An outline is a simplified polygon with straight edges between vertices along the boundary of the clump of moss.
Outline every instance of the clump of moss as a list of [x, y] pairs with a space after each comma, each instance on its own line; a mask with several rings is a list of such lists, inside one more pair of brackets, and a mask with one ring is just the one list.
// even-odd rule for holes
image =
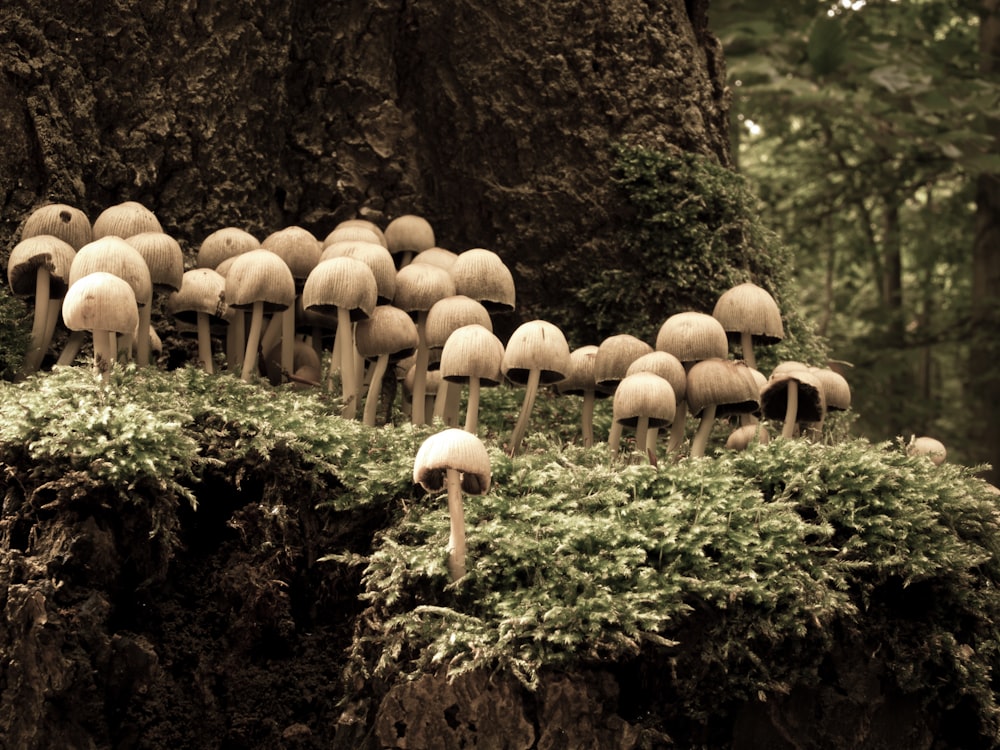
[[30, 316], [23, 301], [14, 297], [5, 286], [0, 293], [0, 379], [11, 380], [22, 363], [30, 341]]

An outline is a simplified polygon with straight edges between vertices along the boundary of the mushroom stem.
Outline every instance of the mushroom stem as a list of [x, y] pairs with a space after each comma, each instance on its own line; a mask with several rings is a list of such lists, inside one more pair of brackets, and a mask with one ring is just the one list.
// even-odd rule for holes
[[415, 355], [415, 361], [414, 378], [412, 392], [412, 409], [411, 420], [414, 425], [420, 425], [426, 423], [425, 410], [425, 400], [427, 372], [429, 357], [429, 350], [426, 338], [426, 311], [418, 311], [416, 323], [418, 338], [418, 344]]
[[620, 445], [622, 433], [622, 424], [616, 420], [613, 420], [609, 432], [608, 443], [611, 455], [616, 458], [620, 450]]
[[465, 424], [465, 430], [476, 435], [478, 431], [478, 417], [480, 397], [480, 377], [471, 377], [469, 381], [466, 417]]
[[526, 432], [530, 416], [537, 393], [542, 369], [536, 367], [530, 370], [526, 385], [524, 398], [518, 419], [512, 433], [509, 451], [511, 456], [518, 452], [523, 438]]
[[95, 330], [92, 332], [94, 355], [94, 366], [96, 371], [100, 374], [103, 381], [107, 382], [114, 358], [114, 351], [111, 339], [115, 333], [104, 330]]
[[213, 367], [211, 343], [211, 338], [208, 313], [198, 312], [196, 316], [199, 359], [203, 370], [209, 374], [213, 374]]
[[249, 382], [253, 373], [257, 368], [257, 352], [260, 345], [263, 325], [263, 301], [254, 301], [252, 308], [251, 321], [243, 356], [241, 377], [244, 382]]
[[378, 356], [372, 371], [363, 416], [363, 424], [374, 427], [376, 414], [384, 376], [388, 366], [389, 354], [382, 354]]
[[756, 364], [752, 341], [752, 334], [744, 330], [741, 334], [741, 351], [743, 359], [746, 365], [752, 369], [756, 369]]
[[581, 419], [581, 425], [583, 437], [583, 445], [588, 448], [592, 447], [594, 443], [593, 418], [595, 408], [596, 396], [594, 390], [589, 389], [584, 392]]
[[466, 546], [464, 513], [462, 501], [461, 478], [458, 470], [449, 468], [446, 473], [447, 478], [448, 506], [450, 521], [450, 535], [447, 549], [448, 553], [448, 569], [453, 581], [457, 580], [466, 574]]
[[71, 331], [56, 364], [60, 366], [68, 366], [73, 364], [85, 340], [85, 331]]
[[150, 333], [151, 321], [151, 311], [152, 303], [150, 302], [139, 307], [139, 322], [136, 335], [136, 363], [140, 366], [146, 366], [150, 365], [151, 349]]
[[243, 350], [245, 343], [245, 313], [241, 310], [235, 310], [235, 314], [231, 323], [227, 331], [227, 370], [234, 372], [242, 367], [243, 355]]
[[26, 375], [35, 372], [39, 367], [44, 355], [46, 347], [46, 340], [45, 335], [48, 317], [51, 313], [49, 304], [50, 294], [50, 281], [51, 277], [48, 269], [43, 266], [37, 269], [35, 280], [34, 316], [30, 337], [30, 343], [19, 374]]
[[647, 416], [638, 416], [635, 432], [636, 450], [637, 451], [645, 454], [649, 429], [649, 420]]
[[690, 456], [693, 458], [704, 456], [710, 434], [714, 425], [716, 410], [716, 404], [709, 404], [704, 407], [698, 428], [692, 440], [690, 452]]
[[786, 411], [782, 431], [782, 437], [789, 438], [794, 437], [796, 422], [798, 403], [798, 383], [793, 379], [789, 379], [786, 392]]
[[46, 326], [44, 334], [43, 343], [39, 350], [39, 357], [37, 361], [35, 369], [39, 369], [50, 346], [54, 335], [55, 329], [61, 317], [61, 305], [62, 301], [60, 298], [50, 299], [48, 305], [48, 311], [46, 317]]
[[294, 371], [295, 329], [295, 305], [293, 304], [281, 313], [281, 364], [282, 372], [286, 373], [290, 373]]
[[338, 320], [337, 337], [340, 341], [340, 366], [343, 401], [342, 417], [352, 419], [356, 416], [358, 399], [357, 370], [354, 352], [355, 348], [353, 338], [353, 324], [350, 319], [350, 310], [345, 307], [338, 307]]
[[677, 399], [675, 416], [670, 428], [667, 449], [668, 454], [678, 451], [683, 441], [686, 427], [687, 405], [686, 400], [682, 399]]

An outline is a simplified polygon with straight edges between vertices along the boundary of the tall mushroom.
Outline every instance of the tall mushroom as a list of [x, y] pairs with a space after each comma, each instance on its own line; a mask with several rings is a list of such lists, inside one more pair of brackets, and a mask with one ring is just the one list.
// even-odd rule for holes
[[731, 341], [739, 343], [742, 356], [749, 367], [756, 368], [754, 345], [772, 345], [783, 339], [784, 331], [780, 311], [776, 302], [769, 292], [756, 284], [746, 282], [737, 285], [724, 292], [717, 300], [712, 314], [722, 325]]
[[475, 434], [456, 428], [448, 428], [429, 437], [421, 444], [414, 459], [413, 480], [429, 492], [438, 492], [443, 488], [447, 488], [450, 534], [447, 549], [449, 575], [454, 582], [466, 574], [466, 543], [464, 513], [462, 492], [477, 495], [488, 493], [492, 477], [489, 455], [482, 441]]
[[[472, 324], [478, 324], [492, 331], [492, 320], [487, 310], [481, 303], [466, 296], [455, 294], [441, 299], [434, 303], [427, 314], [426, 325], [426, 338], [430, 359], [427, 369], [433, 369], [439, 366], [439, 358], [434, 360], [434, 354], [440, 354], [449, 336], [460, 327]], [[447, 381], [441, 382], [436, 396], [433, 416], [444, 419], [446, 413], [453, 410], [448, 410], [449, 400], [453, 407], [460, 394], [460, 387]]]
[[70, 286], [63, 300], [62, 307], [63, 319], [70, 330], [92, 332], [95, 369], [106, 382], [117, 352], [117, 334], [131, 334], [138, 324], [139, 315], [134, 292], [131, 285], [120, 277], [108, 272], [98, 271], [77, 278]]
[[228, 307], [225, 301], [226, 279], [214, 269], [206, 268], [196, 268], [184, 272], [179, 290], [169, 293], [166, 304], [166, 311], [180, 321], [193, 326], [197, 336], [199, 357], [199, 364], [206, 373], [212, 374], [214, 370], [211, 339], [212, 325], [225, 326], [229, 325], [227, 315]]
[[[613, 394], [619, 382], [623, 379], [630, 364], [639, 357], [653, 351], [653, 347], [646, 342], [630, 334], [615, 334], [604, 339], [598, 347], [594, 367], [594, 374], [597, 386]], [[613, 419], [609, 435], [608, 444], [612, 454], [617, 453], [621, 439], [622, 423]]]
[[758, 387], [748, 367], [743, 362], [720, 358], [708, 358], [695, 363], [687, 373], [687, 400], [691, 415], [700, 418], [699, 426], [692, 440], [690, 454], [692, 458], [704, 457], [715, 419], [719, 417], [755, 411], [760, 407]]
[[384, 230], [386, 245], [394, 258], [398, 258], [398, 267], [402, 267], [408, 264], [416, 254], [435, 245], [435, 236], [431, 224], [421, 216], [410, 214], [405, 214], [392, 219]]
[[483, 248], [474, 248], [459, 253], [449, 270], [454, 282], [457, 294], [465, 295], [480, 302], [491, 314], [514, 311], [516, 298], [514, 282], [511, 272], [497, 253]]
[[563, 332], [552, 323], [542, 320], [533, 320], [522, 324], [512, 334], [506, 346], [501, 369], [506, 378], [513, 383], [526, 387], [521, 409], [510, 439], [509, 451], [512, 456], [519, 451], [521, 442], [526, 432], [538, 389], [541, 384], [555, 384], [565, 379], [570, 371], [571, 364], [569, 347]]
[[[184, 257], [182, 248], [177, 240], [164, 232], [147, 231], [139, 233], [126, 238], [127, 242], [137, 250], [146, 262], [149, 271], [154, 293], [159, 292], [165, 295], [180, 289], [184, 272]], [[140, 310], [140, 321], [136, 344], [136, 361], [141, 366], [148, 365], [150, 360], [150, 332], [151, 304]]]
[[[465, 383], [468, 388], [465, 428], [469, 432], [478, 433], [479, 394], [482, 386], [490, 387], [499, 385], [503, 378], [500, 368], [504, 353], [503, 343], [492, 331], [477, 323], [458, 328], [450, 334], [442, 350], [439, 369], [442, 379], [450, 383]], [[457, 415], [446, 415], [446, 423], [457, 420]]]
[[[639, 372], [651, 372], [665, 379], [670, 385], [674, 394], [674, 413], [671, 418], [671, 423], [676, 417], [677, 403], [683, 403], [686, 396], [686, 389], [687, 373], [682, 363], [672, 354], [662, 351], [653, 351], [634, 360], [628, 367], [626, 371], [626, 377]], [[646, 441], [647, 448], [654, 452], [659, 425], [650, 428], [650, 434]]]
[[392, 305], [379, 305], [374, 308], [371, 316], [358, 322], [355, 331], [357, 349], [360, 355], [375, 362], [371, 375], [363, 416], [363, 423], [369, 426], [374, 426], [383, 382], [389, 363], [405, 358], [414, 353], [418, 340], [416, 325], [408, 313]]
[[597, 398], [606, 398], [611, 395], [608, 391], [598, 388], [595, 376], [595, 360], [599, 347], [595, 345], [585, 345], [570, 351], [570, 371], [566, 379], [556, 385], [557, 392], [563, 395], [581, 396], [583, 400], [581, 412], [581, 430], [584, 447], [591, 448], [594, 444], [593, 418]]

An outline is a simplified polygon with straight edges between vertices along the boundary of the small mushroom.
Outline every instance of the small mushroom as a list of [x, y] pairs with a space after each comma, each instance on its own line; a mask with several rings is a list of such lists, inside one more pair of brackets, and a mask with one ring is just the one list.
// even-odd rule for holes
[[169, 293], [166, 304], [166, 311], [182, 322], [194, 326], [197, 336], [199, 356], [199, 364], [206, 373], [210, 374], [214, 373], [211, 339], [211, 329], [213, 324], [219, 326], [228, 325], [227, 313], [228, 307], [225, 301], [226, 279], [214, 269], [206, 268], [197, 268], [184, 272], [179, 290]]
[[[505, 347], [492, 331], [478, 324], [471, 324], [457, 329], [449, 336], [442, 350], [439, 368], [442, 379], [450, 383], [466, 384], [468, 388], [465, 427], [468, 432], [477, 433], [480, 393], [481, 386], [491, 387], [500, 385], [503, 377], [500, 369]], [[452, 421], [457, 422], [457, 415], [446, 415], [446, 423]]]
[[557, 391], [562, 395], [583, 396], [583, 403], [581, 413], [581, 429], [584, 447], [592, 447], [594, 443], [593, 419], [597, 399], [610, 397], [609, 392], [597, 386], [595, 375], [595, 360], [599, 347], [595, 345], [585, 345], [571, 351], [570, 356], [570, 371], [566, 379], [556, 384]]
[[692, 458], [704, 457], [715, 419], [722, 416], [737, 415], [757, 410], [760, 406], [757, 384], [748, 368], [743, 362], [720, 358], [709, 358], [694, 364], [687, 373], [687, 400], [691, 415], [700, 418], [699, 427], [692, 439], [690, 454]]
[[938, 439], [928, 436], [912, 436], [907, 448], [907, 453], [911, 456], [922, 456], [927, 457], [935, 466], [940, 465], [946, 460], [947, 452], [945, 445]]
[[111, 367], [116, 358], [118, 334], [131, 335], [138, 325], [139, 313], [133, 288], [127, 281], [109, 272], [97, 271], [80, 277], [72, 283], [63, 299], [62, 314], [67, 327], [73, 331], [90, 331], [93, 339], [95, 369], [106, 382]]
[[[594, 367], [594, 374], [597, 386], [613, 394], [619, 382], [624, 378], [629, 365], [637, 358], [653, 351], [653, 347], [646, 342], [630, 334], [617, 334], [605, 338], [598, 347]], [[609, 448], [614, 455], [618, 452], [623, 424], [613, 419], [609, 435]]]
[[673, 389], [668, 381], [655, 373], [647, 371], [639, 371], [626, 376], [618, 383], [613, 400], [613, 418], [618, 424], [635, 428], [636, 451], [645, 454], [648, 447], [648, 439], [650, 430], [670, 425], [675, 417], [676, 409], [676, 397]]
[[376, 360], [371, 375], [363, 416], [363, 423], [374, 427], [376, 414], [384, 377], [390, 363], [407, 357], [416, 351], [418, 339], [416, 325], [408, 313], [392, 305], [379, 305], [374, 308], [371, 316], [358, 322], [355, 331], [356, 346], [360, 356]]
[[476, 435], [458, 428], [448, 428], [427, 438], [418, 449], [414, 462], [413, 479], [429, 492], [438, 492], [443, 488], [447, 488], [450, 525], [450, 536], [447, 549], [448, 557], [448, 569], [453, 582], [466, 574], [466, 545], [463, 500], [462, 492], [478, 495], [488, 492], [491, 481], [491, 469], [489, 455], [483, 443]]
[[423, 217], [412, 214], [405, 214], [392, 219], [384, 230], [386, 246], [394, 258], [399, 258], [398, 266], [402, 267], [408, 264], [416, 254], [435, 245], [435, 236], [431, 224]]

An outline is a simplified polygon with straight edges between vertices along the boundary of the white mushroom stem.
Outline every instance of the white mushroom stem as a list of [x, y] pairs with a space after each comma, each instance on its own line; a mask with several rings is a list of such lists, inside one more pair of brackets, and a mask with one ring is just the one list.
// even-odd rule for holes
[[479, 377], [474, 376], [469, 379], [466, 417], [464, 429], [473, 434], [477, 434], [478, 430], [478, 417], [481, 385]]
[[635, 431], [636, 449], [638, 452], [645, 453], [646, 449], [649, 429], [649, 419], [645, 416], [640, 416], [637, 420]]
[[540, 368], [534, 368], [530, 370], [525, 389], [525, 393], [520, 412], [511, 437], [509, 451], [512, 456], [519, 451], [521, 442], [526, 432], [530, 416], [537, 393], [540, 381], [541, 372]]
[[251, 320], [243, 355], [242, 360], [242, 370], [241, 377], [244, 382], [249, 382], [257, 367], [257, 353], [261, 342], [263, 323], [263, 301], [255, 301], [252, 306]]
[[583, 437], [583, 445], [588, 448], [592, 447], [594, 443], [593, 418], [595, 409], [596, 395], [594, 390], [590, 389], [584, 391], [581, 418], [581, 426]]
[[609, 432], [608, 443], [610, 452], [613, 457], [617, 456], [620, 450], [620, 445], [623, 428], [621, 424], [617, 420], [613, 420]]
[[68, 337], [66, 342], [56, 364], [60, 366], [68, 366], [73, 364], [84, 342], [86, 333], [83, 331], [72, 331]]
[[448, 567], [452, 580], [457, 580], [466, 574], [466, 543], [464, 514], [460, 471], [450, 468], [446, 472], [446, 480], [448, 496], [448, 506], [450, 521], [450, 535], [448, 545]]
[[794, 437], [797, 416], [798, 402], [798, 383], [793, 379], [789, 379], [786, 392], [786, 411], [782, 431], [782, 437], [789, 438]]
[[213, 367], [211, 343], [211, 339], [209, 315], [204, 312], [197, 312], [196, 317], [199, 358], [202, 368], [207, 374], [213, 374]]
[[293, 304], [281, 313], [281, 368], [283, 373], [287, 374], [294, 372], [295, 324], [295, 305]]
[[358, 391], [357, 368], [355, 360], [355, 346], [353, 338], [353, 324], [350, 318], [350, 310], [345, 307], [337, 307], [338, 321], [337, 336], [340, 347], [340, 366], [343, 401], [342, 417], [353, 419], [357, 412]]
[[150, 300], [150, 302], [139, 307], [139, 321], [136, 336], [136, 363], [140, 366], [148, 366], [150, 362], [151, 352], [150, 327], [151, 327], [151, 309], [152, 305]]
[[700, 424], [692, 440], [690, 452], [690, 456], [695, 458], [704, 456], [708, 441], [714, 425], [716, 410], [716, 404], [710, 404], [705, 406], [702, 412]]
[[755, 355], [754, 355], [752, 339], [752, 334], [744, 330], [741, 334], [741, 351], [743, 359], [746, 365], [752, 369], [756, 369]]
[[48, 316], [51, 314], [50, 305], [50, 281], [51, 277], [49, 271], [44, 266], [37, 269], [35, 283], [34, 314], [29, 346], [22, 367], [21, 374], [27, 375], [33, 373], [39, 368], [47, 347], [46, 334]]
[[95, 330], [92, 332], [94, 355], [94, 365], [95, 369], [101, 376], [103, 381], [108, 381], [110, 372], [115, 356], [115, 351], [116, 344], [111, 343], [116, 333], [105, 330]]
[[377, 359], [372, 370], [363, 416], [363, 424], [370, 426], [374, 426], [383, 380], [388, 367], [389, 354], [380, 354]]
[[676, 410], [675, 416], [670, 428], [667, 449], [668, 454], [678, 451], [683, 441], [686, 427], [687, 405], [686, 400], [682, 399], [677, 399]]
[[61, 308], [62, 302], [61, 298], [49, 299], [47, 316], [46, 317], [46, 326], [44, 334], [43, 343], [39, 351], [39, 358], [36, 365], [36, 369], [40, 368], [45, 355], [47, 353], [52, 341], [56, 327], [61, 317]]
[[420, 425], [426, 423], [425, 399], [427, 372], [429, 357], [429, 350], [426, 339], [426, 311], [418, 311], [416, 321], [416, 325], [418, 337], [418, 343], [415, 354], [415, 360], [414, 379], [412, 389], [412, 407], [411, 420], [414, 425]]

